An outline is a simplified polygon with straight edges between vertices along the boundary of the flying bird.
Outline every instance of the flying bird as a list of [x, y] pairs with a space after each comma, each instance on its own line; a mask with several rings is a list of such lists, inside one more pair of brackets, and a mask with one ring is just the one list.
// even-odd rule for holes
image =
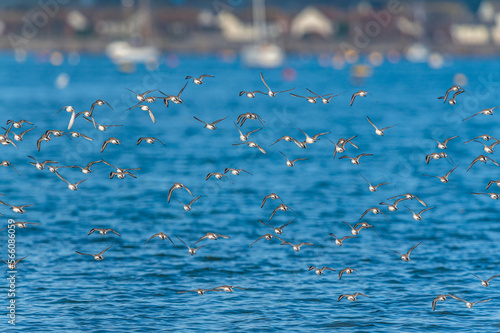
[[264, 84], [268, 89], [269, 90], [268, 95], [271, 97], [275, 97], [276, 94], [281, 93], [292, 91], [292, 90], [296, 88], [294, 88], [282, 91], [272, 91], [272, 90], [266, 82], [264, 78], [262, 72], [260, 75], [261, 79]]
[[321, 268], [317, 268], [314, 266], [310, 266], [308, 270], [310, 270], [308, 271], [314, 270], [317, 275], [322, 275], [325, 270], [335, 271], [335, 269], [326, 266]]
[[399, 252], [394, 250], [388, 249], [389, 250], [393, 252], [397, 253], [401, 256], [401, 260], [405, 261], [406, 262], [410, 261], [410, 257], [409, 259], [410, 254], [417, 246], [421, 244], [422, 241], [421, 241], [418, 243], [410, 249], [408, 251], [406, 254], [403, 254]]
[[371, 297], [361, 293], [356, 292], [358, 293], [350, 294], [341, 294], [338, 299], [338, 301], [339, 301], [344, 298], [345, 298], [350, 301], [356, 301], [356, 298], [359, 296]]
[[449, 294], [450, 296], [455, 299], [466, 303], [466, 307], [468, 308], [472, 308], [475, 304], [485, 302], [487, 302], [491, 300], [491, 297], [490, 299], [486, 299], [474, 302], [470, 302], [456, 296], [450, 293]]
[[219, 119], [211, 123], [208, 123], [194, 116], [192, 117], [200, 122], [204, 123], [205, 125], [204, 127], [210, 130], [215, 130], [216, 128], [216, 124], [225, 119], [229, 117], [227, 116], [221, 119]]
[[97, 254], [89, 254], [78, 252], [80, 251], [75, 251], [77, 254], [84, 255], [92, 256], [95, 260], [100, 261], [102, 261], [104, 257], [103, 255], [108, 249], [112, 247], [115, 243], [114, 243], [99, 253]]
[[176, 182], [177, 183], [174, 183], [172, 187], [169, 189], [167, 203], [169, 203], [172, 195], [173, 191], [177, 189], [182, 189], [182, 188], [186, 189], [186, 191], [193, 196], [194, 196], [190, 190], [184, 185]]
[[293, 160], [289, 160], [285, 154], [280, 151], [280, 152], [286, 159], [286, 165], [289, 167], [293, 167], [295, 164], [295, 162], [303, 160], [307, 160], [309, 158], [298, 158]]
[[157, 237], [162, 240], [168, 239], [171, 243], [175, 246], [175, 245], [171, 239], [168, 235], [162, 232], [160, 232], [151, 236], [144, 244], [146, 244], [151, 240], [156, 237]]
[[186, 211], [191, 211], [191, 205], [200, 198], [203, 196], [201, 195], [191, 200], [187, 205], [182, 203], [182, 202], [177, 199], [176, 200], [183, 205], [183, 209]]
[[481, 279], [480, 277], [472, 273], [471, 273], [474, 277], [478, 278], [481, 282], [481, 285], [484, 287], [488, 287], [491, 280], [500, 276], [500, 274], [495, 275], [486, 280]]
[[371, 118], [367, 117], [368, 122], [375, 128], [375, 133], [380, 136], [384, 136], [385, 133], [384, 132], [385, 130], [391, 128], [398, 125], [397, 124], [379, 129], [370, 119]]
[[92, 228], [88, 234], [89, 235], [90, 235], [95, 232], [99, 232], [100, 235], [107, 235], [108, 232], [112, 232], [119, 236], [122, 236], [119, 233], [114, 230], [110, 228]]
[[390, 182], [382, 183], [376, 185], [372, 185], [364, 176], [360, 174], [363, 179], [368, 183], [369, 187], [369, 191], [372, 192], [376, 192], [378, 187], [386, 185], [391, 184]]
[[186, 76], [185, 80], [186, 79], [193, 79], [193, 82], [197, 85], [199, 85], [203, 83], [202, 79], [205, 77], [215, 78], [214, 77], [216, 76], [205, 74], [203, 74], [198, 77]]

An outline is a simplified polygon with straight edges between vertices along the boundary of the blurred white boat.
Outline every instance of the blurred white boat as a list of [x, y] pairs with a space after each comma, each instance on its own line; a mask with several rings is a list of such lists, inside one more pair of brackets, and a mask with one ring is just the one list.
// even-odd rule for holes
[[265, 0], [253, 0], [253, 23], [254, 37], [255, 41], [253, 45], [249, 45], [242, 48], [242, 52], [241, 54], [243, 63], [249, 67], [272, 68], [281, 66], [285, 58], [285, 54], [281, 47], [275, 44], [266, 41], [267, 29], [265, 15]]
[[149, 63], [156, 62], [160, 56], [160, 52], [156, 47], [152, 46], [133, 46], [129, 43], [124, 41], [118, 41], [110, 43], [107, 47], [105, 51], [107, 56], [117, 65], [121, 65], [133, 63]]
[[283, 62], [285, 58], [285, 54], [281, 48], [275, 44], [268, 44], [264, 43], [262, 44], [258, 44], [246, 46], [242, 49], [242, 59], [245, 65], [249, 67], [255, 67], [272, 68], [280, 66]]
[[[159, 50], [153, 45], [153, 24], [152, 20], [150, 0], [139, 0], [134, 14], [124, 20], [127, 24], [120, 26], [130, 26], [132, 30], [126, 32], [121, 38], [122, 40], [109, 43], [105, 50], [107, 56], [124, 71], [133, 71], [135, 68], [135, 64], [142, 63], [149, 67], [153, 68], [157, 66], [159, 60], [160, 54]], [[137, 42], [131, 43], [124, 41], [129, 39]]]

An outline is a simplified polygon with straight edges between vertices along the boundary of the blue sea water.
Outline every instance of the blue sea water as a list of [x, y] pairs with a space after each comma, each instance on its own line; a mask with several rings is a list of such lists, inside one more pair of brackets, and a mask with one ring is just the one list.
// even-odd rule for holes
[[[5, 264], [0, 292], [2, 300], [0, 331], [53, 332], [227, 331], [232, 332], [290, 331], [381, 332], [500, 332], [500, 279], [493, 279], [486, 289], [471, 272], [485, 279], [500, 272], [498, 202], [473, 192], [485, 192], [487, 181], [499, 179], [500, 169], [491, 162], [477, 164], [465, 172], [472, 160], [482, 153], [500, 162], [499, 153], [486, 154], [478, 142], [462, 143], [484, 133], [499, 137], [497, 114], [461, 120], [485, 108], [498, 106], [500, 62], [488, 59], [456, 59], [439, 69], [403, 61], [374, 68], [373, 75], [362, 82], [352, 82], [349, 67], [339, 70], [319, 66], [317, 59], [290, 56], [283, 68], [263, 71], [268, 83], [277, 91], [295, 87], [295, 94], [307, 95], [306, 87], [320, 94], [346, 92], [326, 105], [312, 104], [284, 93], [272, 98], [259, 94], [254, 100], [237, 94], [242, 90], [266, 90], [259, 77], [260, 70], [247, 69], [238, 61], [226, 63], [215, 57], [181, 56], [175, 69], [162, 64], [154, 73], [141, 66], [132, 74], [121, 73], [105, 56], [82, 56], [80, 64], [53, 66], [43, 58], [31, 57], [20, 65], [8, 54], [0, 55], [2, 99], [0, 121], [26, 119], [38, 126], [15, 147], [3, 146], [1, 159], [10, 161], [20, 173], [19, 177], [11, 167], [0, 167], [2, 201], [15, 205], [32, 204], [23, 215], [14, 213], [6, 206], [0, 206], [4, 227], [9, 219], [41, 223], [25, 229], [16, 229], [16, 257], [29, 256], [18, 264], [16, 279], [16, 327], [7, 324], [8, 270]], [[98, 123], [120, 125], [101, 132], [79, 117], [72, 129], [94, 138], [93, 143], [82, 138], [59, 137], [43, 143], [38, 153], [35, 142], [47, 129], [66, 129], [70, 114], [63, 111], [53, 117], [60, 108], [71, 104], [77, 112], [87, 110], [96, 99], [104, 99], [114, 108], [96, 107], [93, 114]], [[102, 158], [115, 166], [142, 169], [133, 172], [138, 178], [108, 179], [112, 168], [99, 162], [88, 176], [75, 169], [58, 169], [71, 183], [88, 178], [73, 192], [54, 174], [31, 166], [28, 154], [42, 160], [57, 160], [59, 165], [84, 165]], [[175, 95], [185, 83], [185, 75], [214, 74], [199, 86], [189, 83], [182, 95], [184, 103], [166, 108], [161, 101], [150, 105], [157, 122], [153, 125], [147, 113], [137, 108], [126, 110], [137, 102], [127, 88], [137, 91], [156, 89]], [[232, 146], [240, 142], [233, 121], [245, 112], [255, 112], [265, 120], [265, 127], [249, 137], [267, 150], [265, 155], [245, 145]], [[367, 214], [363, 220], [375, 226], [379, 234], [368, 228], [339, 248], [329, 233], [339, 236], [351, 235], [349, 227], [340, 221], [355, 223], [366, 209], [377, 206], [384, 210], [390, 224], [380, 215]], [[414, 221], [406, 206], [417, 212], [424, 208], [415, 200], [402, 201], [395, 213], [378, 204], [390, 197], [410, 192], [436, 208], [424, 213], [422, 221]], [[460, 137], [449, 142], [447, 152], [458, 167], [444, 184], [423, 174], [444, 176], [454, 165], [444, 158], [425, 164], [425, 155], [439, 150], [432, 138], [441, 141], [456, 134]], [[372, 153], [355, 166], [345, 159], [333, 159], [333, 141], [357, 135], [358, 150], [349, 145], [345, 155]], [[279, 226], [295, 218], [280, 237], [293, 243], [310, 242], [315, 246], [303, 246], [299, 253], [275, 240], [262, 240], [248, 248], [258, 237], [274, 231], [257, 221]], [[454, 107], [437, 100], [452, 84], [455, 73], [463, 73], [469, 80]], [[287, 134], [303, 141], [299, 128], [310, 134], [332, 132], [304, 150], [284, 140], [270, 147], [275, 140]], [[192, 257], [175, 235], [191, 245], [208, 231], [228, 235], [230, 239], [202, 240], [197, 245], [206, 245]], [[449, 297], [432, 311], [431, 302], [439, 294], [451, 293], [468, 300], [493, 299], [470, 308]], [[203, 195], [186, 213], [177, 199], [187, 204], [193, 198], [183, 189], [174, 191], [171, 202], [167, 203], [168, 189], [176, 182], [184, 183], [196, 196]], [[262, 199], [274, 191], [296, 212], [277, 212], [271, 223], [268, 218], [281, 201], [271, 199], [260, 209]], [[223, 172], [226, 167], [245, 169], [252, 174], [229, 175], [230, 180], [204, 179], [209, 172]], [[186, 290], [217, 287], [224, 284], [245, 288], [234, 292], [178, 293]], [[111, 227], [122, 235], [86, 235], [94, 227]], [[135, 145], [138, 137], [154, 136], [167, 144]], [[209, 122], [226, 117], [214, 132], [206, 129], [193, 116]], [[366, 117], [381, 127], [393, 125], [384, 137], [376, 136]], [[74, 252], [97, 253], [114, 243], [100, 262]], [[64, 72], [71, 78], [67, 88], [57, 89], [53, 82]], [[0, 236], [1, 258], [7, 258], [8, 233], [5, 229]], [[362, 88], [373, 95], [356, 99], [352, 107], [348, 106], [352, 93]], [[372, 194], [360, 173], [373, 183], [391, 182]], [[100, 154], [101, 143], [109, 137], [120, 138], [121, 146], [110, 145]], [[422, 240], [405, 263], [392, 250], [404, 252]], [[145, 244], [149, 237], [161, 231], [170, 236], [176, 245], [156, 238]], [[280, 151], [290, 158], [309, 158], [289, 169]], [[311, 265], [336, 269], [319, 276], [308, 270]], [[340, 294], [362, 292], [357, 301], [337, 300]], [[241, 129], [245, 132], [261, 127], [257, 120], [247, 120]], [[338, 279], [338, 271], [349, 266], [360, 271]], [[295, 69], [296, 78], [284, 80], [284, 68]], [[495, 184], [488, 191], [499, 191]]]

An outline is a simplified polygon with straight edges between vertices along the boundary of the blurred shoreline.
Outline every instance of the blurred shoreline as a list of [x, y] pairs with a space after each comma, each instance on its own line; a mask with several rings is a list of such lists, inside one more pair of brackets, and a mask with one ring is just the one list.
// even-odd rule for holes
[[415, 45], [425, 48], [430, 53], [434, 52], [444, 54], [493, 56], [500, 53], [500, 3], [483, 0], [479, 6], [472, 7], [467, 2], [435, 1], [400, 1], [396, 0], [376, 1], [309, 1], [305, 3], [290, 0], [288, 7], [279, 2], [268, 0], [262, 15], [262, 27], [257, 26], [255, 15], [259, 13], [251, 6], [259, 1], [229, 0], [160, 3], [152, 0], [122, 0], [113, 6], [109, 2], [54, 0], [45, 0], [34, 4], [16, 7], [13, 3], [0, 10], [0, 50], [13, 49], [31, 51], [55, 50], [65, 52], [79, 52], [102, 53], [111, 42], [124, 41], [133, 46], [151, 45], [161, 52], [211, 53], [225, 51], [239, 53], [244, 46], [259, 42], [273, 43], [288, 53], [311, 53], [315, 54], [354, 51], [360, 54], [368, 54], [374, 52], [386, 53], [392, 50], [404, 55]]

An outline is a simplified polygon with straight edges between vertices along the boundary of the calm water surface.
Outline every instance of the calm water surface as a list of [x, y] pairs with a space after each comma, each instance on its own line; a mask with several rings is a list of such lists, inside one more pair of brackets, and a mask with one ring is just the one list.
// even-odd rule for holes
[[[349, 68], [341, 70], [320, 67], [315, 59], [289, 58], [285, 67], [296, 68], [296, 79], [285, 81], [282, 69], [264, 71], [269, 85], [277, 91], [295, 87], [295, 94], [307, 95], [306, 87], [320, 94], [345, 92], [327, 104], [312, 104], [284, 93], [272, 98], [260, 94], [253, 100], [237, 94], [242, 90], [265, 89], [256, 70], [244, 69], [238, 61], [226, 64], [213, 57], [181, 57], [175, 69], [162, 64], [156, 73], [141, 67], [133, 74], [120, 73], [104, 56], [83, 56], [79, 65], [54, 67], [38, 56], [18, 65], [9, 54], [0, 55], [2, 99], [0, 121], [27, 119], [37, 126], [17, 146], [2, 146], [2, 159], [12, 162], [20, 176], [11, 168], [0, 168], [2, 201], [13, 204], [36, 204], [21, 215], [0, 207], [5, 227], [8, 218], [42, 224], [16, 230], [16, 255], [29, 257], [19, 264], [16, 278], [17, 330], [46, 332], [203, 331], [256, 332], [268, 331], [445, 332], [500, 331], [500, 278], [485, 289], [471, 273], [487, 278], [500, 272], [500, 235], [498, 202], [471, 192], [484, 192], [487, 181], [500, 179], [500, 168], [491, 163], [478, 163], [466, 174], [467, 167], [481, 153], [500, 161], [498, 154], [484, 154], [480, 142], [462, 143], [485, 133], [499, 137], [497, 115], [475, 117], [465, 123], [461, 120], [485, 108], [499, 106], [500, 62], [489, 60], [457, 60], [436, 71], [423, 64], [385, 64], [374, 69], [373, 76], [357, 86], [351, 82]], [[59, 137], [43, 143], [40, 153], [36, 151], [36, 140], [48, 129], [65, 129], [70, 115], [64, 112], [52, 117], [58, 109], [71, 104], [77, 112], [87, 110], [95, 99], [106, 99], [114, 108], [98, 107], [93, 112], [98, 123], [120, 125], [101, 133], [79, 117], [72, 129], [95, 138], [93, 142], [78, 138]], [[103, 158], [115, 166], [134, 168], [137, 178], [109, 179], [110, 167], [100, 162], [88, 176], [75, 169], [59, 169], [60, 173], [73, 183], [88, 177], [75, 192], [53, 174], [30, 166], [28, 155], [58, 161], [60, 165], [82, 165]], [[185, 83], [185, 75], [213, 74], [200, 87], [190, 82], [182, 95], [185, 103], [166, 107], [160, 102], [150, 105], [158, 122], [153, 125], [147, 113], [137, 108], [125, 111], [137, 101], [125, 88], [140, 91], [156, 89], [175, 95]], [[278, 226], [296, 218], [284, 231], [282, 238], [293, 243], [313, 242], [297, 252], [275, 240], [250, 243], [272, 230], [257, 221], [267, 221], [280, 200], [269, 200], [261, 210], [262, 198], [274, 191], [297, 213], [278, 211], [270, 224]], [[231, 145], [240, 142], [233, 121], [245, 112], [256, 112], [266, 121], [265, 128], [250, 137], [268, 151], [266, 155], [248, 147]], [[363, 212], [374, 205], [383, 208], [391, 223], [379, 215], [367, 214], [364, 221], [374, 225], [380, 236], [369, 228], [339, 248], [329, 234], [350, 235], [349, 227], [340, 221], [356, 223]], [[454, 165], [445, 159], [425, 163], [425, 155], [439, 150], [432, 138], [440, 140], [456, 135], [461, 136], [449, 143], [447, 152], [458, 166], [446, 184], [421, 175], [445, 175]], [[406, 206], [418, 212], [423, 208], [416, 200], [401, 202], [394, 213], [378, 203], [409, 191], [436, 209], [423, 213], [423, 220], [415, 222]], [[344, 155], [370, 154], [357, 165], [334, 158], [332, 141], [356, 135], [357, 150], [350, 146]], [[469, 81], [454, 107], [437, 100], [451, 85], [456, 72], [464, 73]], [[285, 134], [303, 141], [299, 128], [310, 134], [332, 132], [305, 150], [285, 141], [269, 146]], [[206, 245], [192, 257], [174, 235], [192, 244], [207, 232], [216, 232], [232, 238], [197, 243]], [[468, 310], [463, 303], [450, 298], [431, 311], [432, 298], [450, 292], [469, 300], [493, 299]], [[185, 190], [176, 190], [167, 205], [168, 188], [180, 181], [202, 198], [193, 204], [193, 211], [185, 212], [177, 199], [187, 204], [192, 198]], [[224, 284], [246, 288], [232, 293], [180, 294], [176, 291], [214, 287]], [[222, 172], [227, 167], [242, 168], [253, 174], [229, 175], [234, 184], [226, 180], [204, 179], [209, 172]], [[8, 284], [3, 282], [1, 331], [14, 330], [6, 321]], [[101, 263], [74, 252], [97, 253], [115, 242]], [[209, 122], [228, 116], [215, 131], [207, 131], [193, 116]], [[398, 124], [382, 137], [376, 136], [366, 117], [382, 127]], [[122, 235], [86, 235], [94, 227], [110, 227]], [[403, 253], [421, 240], [422, 244], [411, 253], [411, 261], [403, 263], [392, 249]], [[61, 73], [68, 73], [71, 83], [63, 90], [56, 89], [54, 82]], [[167, 144], [135, 145], [138, 137], [155, 136]], [[358, 98], [349, 108], [350, 95], [361, 88], [371, 92], [373, 97]], [[363, 292], [356, 302], [336, 301], [341, 293]], [[372, 194], [360, 173], [373, 183], [392, 182]], [[101, 143], [110, 136], [120, 138], [121, 146], [110, 145], [100, 154]], [[177, 245], [156, 238], [144, 244], [150, 236], [161, 231], [169, 235]], [[318, 276], [307, 269], [312, 265], [337, 269]], [[0, 253], [7, 258], [7, 230], [0, 235]], [[290, 158], [309, 158], [290, 169], [280, 151]], [[351, 266], [360, 272], [338, 278], [338, 270]], [[245, 133], [261, 125], [249, 119], [242, 128]], [[10, 273], [4, 265], [4, 278]]]

